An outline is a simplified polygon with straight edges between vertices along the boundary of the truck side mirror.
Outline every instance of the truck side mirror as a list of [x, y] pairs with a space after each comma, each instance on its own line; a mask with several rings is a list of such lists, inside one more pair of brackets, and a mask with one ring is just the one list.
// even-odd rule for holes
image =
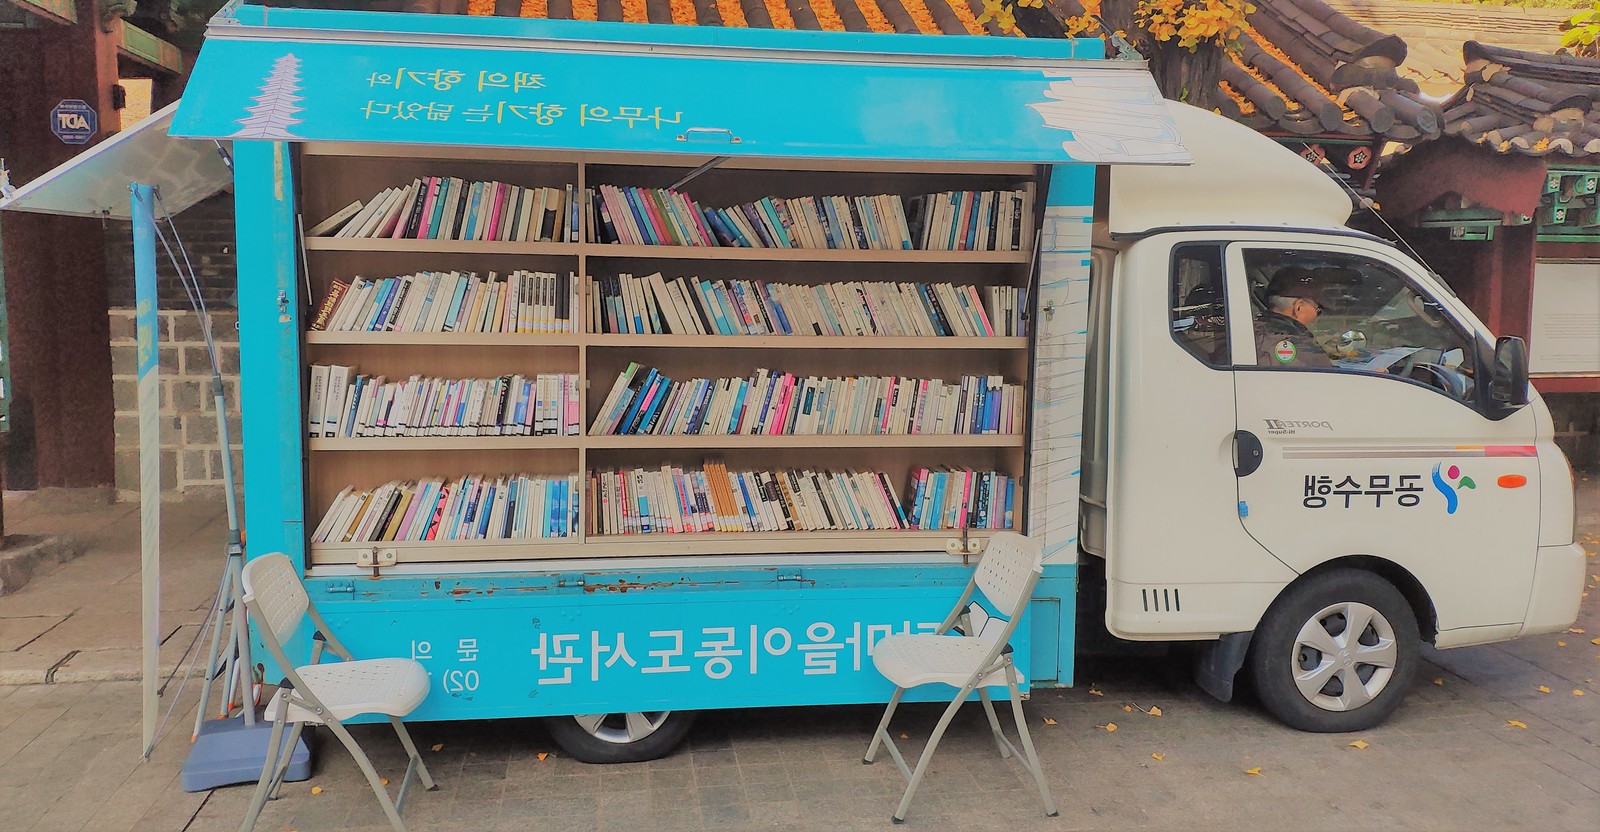
[[1519, 337], [1505, 336], [1498, 339], [1495, 347], [1489, 382], [1489, 405], [1502, 413], [1509, 413], [1521, 408], [1529, 402], [1528, 358], [1525, 341]]

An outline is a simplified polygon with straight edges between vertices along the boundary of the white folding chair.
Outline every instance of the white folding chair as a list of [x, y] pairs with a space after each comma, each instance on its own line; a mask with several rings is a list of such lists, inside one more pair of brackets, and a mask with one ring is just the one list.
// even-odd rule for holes
[[[1018, 674], [1011, 656], [1010, 641], [1042, 571], [1042, 550], [1038, 543], [1013, 531], [994, 534], [962, 595], [934, 634], [896, 634], [880, 640], [873, 648], [873, 662], [879, 671], [897, 686], [862, 762], [871, 765], [882, 742], [909, 783], [894, 816], [895, 823], [902, 823], [939, 742], [956, 712], [974, 690], [978, 692], [1002, 759], [1016, 755], [1035, 780], [1049, 817], [1058, 814], [1048, 789], [1022, 710]], [[908, 766], [887, 728], [907, 688], [936, 683], [958, 687], [958, 692], [937, 723], [913, 771]], [[1018, 750], [1004, 735], [986, 688], [1007, 686], [1022, 749]], [[972, 600], [976, 590], [981, 590], [988, 608]]]
[[[334, 635], [309, 598], [289, 557], [275, 552], [249, 561], [243, 571], [244, 603], [263, 643], [284, 674], [284, 681], [266, 708], [274, 720], [263, 771], [240, 831], [252, 830], [267, 800], [276, 798], [303, 727], [308, 723], [325, 725], [347, 748], [366, 777], [395, 831], [406, 832], [399, 814], [414, 774], [429, 791], [437, 789], [401, 719], [413, 711], [427, 696], [430, 680], [422, 665], [410, 659], [355, 659]], [[410, 759], [406, 772], [393, 801], [370, 761], [341, 722], [361, 714], [386, 714]], [[315, 628], [311, 665], [293, 667], [282, 646], [308, 614]], [[319, 665], [324, 647], [343, 661]], [[285, 725], [293, 725], [286, 743], [281, 742]]]

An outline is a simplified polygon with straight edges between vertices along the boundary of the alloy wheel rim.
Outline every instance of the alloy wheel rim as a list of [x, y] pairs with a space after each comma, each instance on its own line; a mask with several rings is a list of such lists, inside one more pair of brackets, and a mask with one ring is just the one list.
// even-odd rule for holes
[[670, 715], [670, 711], [655, 712], [626, 712], [599, 714], [576, 715], [572, 717], [583, 730], [597, 739], [614, 744], [627, 744], [641, 741], [656, 732]]
[[1290, 656], [1296, 688], [1306, 700], [1320, 709], [1336, 712], [1347, 712], [1368, 704], [1386, 689], [1394, 675], [1398, 656], [1398, 648], [1392, 623], [1374, 607], [1358, 602], [1339, 602], [1323, 608], [1304, 623], [1296, 637]]

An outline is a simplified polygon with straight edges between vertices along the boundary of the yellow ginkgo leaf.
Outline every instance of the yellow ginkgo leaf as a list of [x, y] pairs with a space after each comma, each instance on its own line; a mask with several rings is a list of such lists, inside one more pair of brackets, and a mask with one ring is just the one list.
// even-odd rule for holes
[[1088, 691], [1089, 694], [1095, 696], [1104, 696], [1103, 692], [1095, 688], [1091, 687]]
[[907, 733], [903, 732], [899, 735], [900, 740], [901, 739], [909, 739], [909, 735]]
[[432, 746], [431, 750], [435, 752], [441, 751], [443, 747], [444, 747], [442, 743], [437, 743]]
[[1558, 647], [1564, 647], [1568, 644], [1564, 641], [1558, 641], [1557, 644]]
[[1118, 727], [1115, 723], [1108, 723], [1101, 727], [1108, 732], [1115, 732]]
[[1445, 684], [1445, 680], [1442, 678], [1435, 678], [1431, 683], [1437, 686], [1442, 686]]
[[311, 795], [315, 796], [319, 795], [323, 792], [323, 788], [320, 786], [313, 786], [310, 790]]
[[1122, 709], [1126, 712], [1132, 712], [1133, 708], [1131, 705], [1124, 705]]
[[1052, 718], [1048, 717], [1044, 717], [1044, 724], [1049, 726], [1058, 725], [1057, 721]]
[[1540, 693], [1547, 694], [1551, 693], [1551, 689], [1545, 685], [1540, 685], [1536, 688]]
[[1568, 629], [1568, 633], [1581, 634], [1585, 633], [1585, 629], [1580, 627], [1574, 627]]
[[1524, 722], [1517, 720], [1507, 720], [1507, 726], [1525, 730], [1529, 727]]
[[549, 752], [537, 752], [537, 759], [541, 762], [545, 761], [549, 757]]
[[1165, 753], [1152, 753], [1150, 758], [1160, 761], [1164, 761], [1165, 757]]
[[1246, 769], [1244, 773], [1248, 775], [1262, 775], [1262, 768], [1258, 766]]
[[1600, 645], [1600, 638], [1596, 638], [1591, 640], [1591, 644]]
[[1572, 692], [1574, 696], [1584, 696], [1586, 692], [1581, 689], [1574, 689]]
[[1363, 740], [1359, 739], [1348, 744], [1349, 746], [1359, 750], [1363, 750], [1370, 746], [1369, 744]]
[[380, 783], [385, 786], [389, 785], [389, 781], [388, 778], [380, 778]]
[[1150, 716], [1156, 717], [1160, 717], [1163, 713], [1161, 709], [1157, 706], [1152, 706], [1146, 713]]

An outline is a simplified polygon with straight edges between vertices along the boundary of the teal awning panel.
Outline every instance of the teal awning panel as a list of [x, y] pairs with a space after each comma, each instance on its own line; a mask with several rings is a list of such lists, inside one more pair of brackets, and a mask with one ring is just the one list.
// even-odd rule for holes
[[409, 35], [400, 43], [373, 34], [232, 25], [211, 29], [171, 131], [177, 136], [253, 140], [365, 142], [818, 158], [1041, 163], [1186, 163], [1188, 156], [1147, 70], [1137, 63], [981, 56], [973, 57], [605, 43], [592, 41]]

